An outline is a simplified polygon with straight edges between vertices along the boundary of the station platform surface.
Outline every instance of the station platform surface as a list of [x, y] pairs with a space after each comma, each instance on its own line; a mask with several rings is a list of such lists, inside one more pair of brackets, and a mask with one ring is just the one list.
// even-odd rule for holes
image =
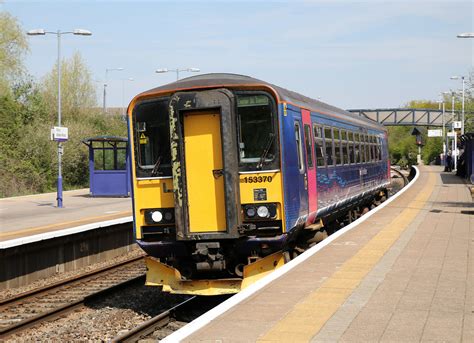
[[[315, 342], [418, 341], [474, 342], [474, 207], [469, 189], [461, 179], [450, 173], [444, 173], [440, 166], [421, 166], [418, 178], [406, 191], [361, 223], [339, 236], [284, 274], [252, 293], [246, 294], [235, 305], [224, 310], [214, 309], [222, 313], [199, 323], [199, 319], [171, 335], [166, 341], [203, 342]], [[225, 302], [229, 302], [240, 293]]]
[[132, 215], [132, 206], [130, 198], [94, 197], [89, 197], [89, 189], [82, 189], [78, 190], [68, 191], [63, 192], [63, 208], [56, 207], [56, 193], [49, 193], [0, 199], [0, 242], [8, 241], [29, 236], [76, 227], [87, 224], [107, 221], [120, 218], [128, 217]]

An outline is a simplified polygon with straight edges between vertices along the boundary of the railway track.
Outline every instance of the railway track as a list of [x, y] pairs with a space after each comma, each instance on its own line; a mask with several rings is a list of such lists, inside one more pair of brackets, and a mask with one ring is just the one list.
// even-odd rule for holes
[[[194, 296], [165, 311], [154, 317], [144, 322], [140, 325], [119, 336], [115, 337], [110, 343], [118, 343], [135, 342], [146, 337], [151, 335], [154, 332], [167, 326], [171, 321], [174, 317], [177, 311], [181, 310], [182, 311], [186, 308], [191, 307], [195, 307], [199, 300], [198, 296]], [[182, 323], [183, 325], [187, 323]]]
[[116, 290], [145, 277], [145, 266], [142, 255], [122, 262], [61, 281], [57, 283], [27, 292], [0, 301], [0, 341], [13, 334], [48, 320], [58, 317], [82, 307], [86, 301], [92, 300], [112, 291]]
[[140, 325], [114, 338], [111, 342], [115, 343], [136, 342], [142, 339], [160, 340], [218, 305], [230, 297], [229, 295], [207, 297], [209, 296], [194, 296], [181, 302], [167, 310], [162, 312], [156, 316], [144, 322]]
[[403, 179], [403, 187], [405, 187], [409, 182], [409, 181], [406, 175], [402, 173], [399, 169], [395, 168], [392, 166], [390, 169], [392, 170], [390, 171], [396, 174], [401, 178]]

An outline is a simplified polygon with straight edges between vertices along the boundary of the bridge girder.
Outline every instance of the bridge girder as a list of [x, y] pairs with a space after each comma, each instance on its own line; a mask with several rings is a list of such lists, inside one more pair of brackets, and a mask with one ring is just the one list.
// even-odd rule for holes
[[[422, 109], [392, 108], [390, 109], [350, 109], [348, 111], [377, 122], [387, 126], [424, 126], [441, 127], [443, 124], [443, 114], [442, 110]], [[454, 111], [454, 118], [451, 111], [445, 111], [444, 117], [445, 125], [447, 126], [451, 124], [453, 120], [460, 120], [461, 115], [461, 111]]]

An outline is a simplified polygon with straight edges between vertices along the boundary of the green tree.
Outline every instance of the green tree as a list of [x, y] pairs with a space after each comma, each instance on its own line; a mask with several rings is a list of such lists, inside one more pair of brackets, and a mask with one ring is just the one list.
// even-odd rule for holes
[[16, 19], [7, 12], [0, 12], [0, 94], [7, 94], [10, 90], [9, 84], [23, 72], [23, 66], [22, 59], [24, 55], [28, 50], [28, 46], [26, 37]]
[[417, 148], [415, 144], [415, 138], [411, 135], [412, 127], [397, 126], [392, 127], [388, 127], [389, 149], [391, 164], [395, 165], [402, 161], [403, 161], [403, 164], [416, 164]]
[[[57, 123], [57, 66], [45, 77], [42, 83], [38, 84], [25, 74], [22, 59], [27, 50], [26, 39], [22, 29], [12, 16], [2, 12], [0, 16], [0, 191], [0, 197], [28, 194], [54, 190], [57, 176], [57, 145], [50, 141], [50, 129]], [[75, 54], [72, 58], [63, 62], [61, 70], [62, 74], [62, 101], [63, 125], [69, 128], [69, 141], [64, 144], [65, 152], [63, 156], [63, 175], [65, 189], [88, 187], [88, 148], [80, 142], [85, 138], [98, 135], [107, 135], [126, 136], [126, 126], [119, 116], [104, 116], [96, 106], [95, 90], [89, 70], [79, 54]]]
[[[61, 105], [62, 113], [65, 118], [83, 113], [89, 111], [97, 105], [94, 81], [92, 81], [91, 73], [82, 57], [77, 51], [70, 59], [63, 59], [61, 62]], [[43, 79], [42, 83], [43, 95], [47, 104], [51, 109], [55, 109], [57, 105], [58, 88], [57, 87], [58, 82], [57, 77], [57, 63], [51, 71]], [[52, 114], [54, 117], [57, 116], [57, 108]]]

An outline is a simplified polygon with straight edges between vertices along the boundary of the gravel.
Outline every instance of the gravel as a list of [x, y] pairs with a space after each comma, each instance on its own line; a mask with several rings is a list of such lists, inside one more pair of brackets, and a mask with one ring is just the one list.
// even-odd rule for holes
[[[157, 287], [147, 287], [137, 284], [115, 293], [99, 301], [89, 304], [77, 311], [69, 314], [62, 318], [41, 324], [9, 337], [5, 342], [14, 342], [35, 341], [39, 342], [50, 341], [80, 341], [97, 342], [110, 340], [122, 333], [137, 326], [167, 309], [185, 300], [186, 296], [163, 293]], [[173, 331], [173, 326], [181, 327], [184, 323], [177, 322], [168, 324], [170, 329], [166, 335]], [[165, 332], [157, 331], [157, 337]]]

